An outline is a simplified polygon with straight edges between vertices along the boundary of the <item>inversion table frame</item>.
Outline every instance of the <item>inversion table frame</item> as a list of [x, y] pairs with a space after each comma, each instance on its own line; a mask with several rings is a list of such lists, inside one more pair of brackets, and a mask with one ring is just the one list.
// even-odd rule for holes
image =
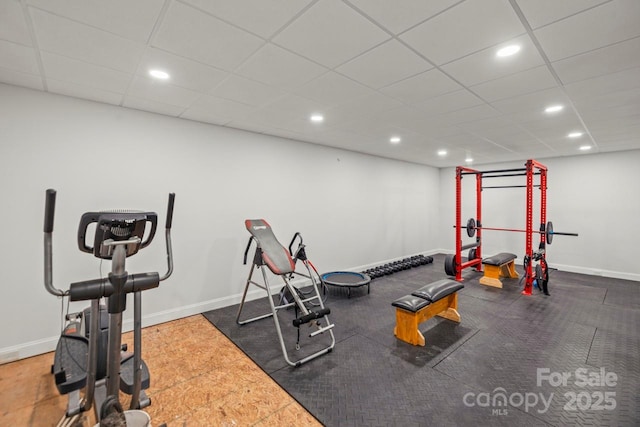
[[[295, 271], [295, 263], [290, 254], [279, 242], [275, 236], [269, 224], [263, 219], [245, 221], [246, 228], [251, 234], [244, 256], [244, 264], [252, 241], [256, 241], [257, 247], [238, 311], [236, 321], [240, 326], [269, 317], [273, 317], [284, 358], [289, 365], [296, 367], [301, 365], [324, 354], [331, 352], [335, 345], [335, 338], [332, 330], [334, 326], [328, 319], [329, 309], [325, 308], [314, 276], [311, 272], [307, 263], [303, 263], [307, 269], [308, 275], [300, 273]], [[328, 331], [331, 337], [331, 345], [298, 360], [293, 361], [289, 358], [283, 337], [277, 313], [278, 310], [293, 306], [301, 311], [302, 316], [293, 320], [293, 325], [297, 327], [303, 324], [311, 322], [318, 328], [308, 336], [313, 337]], [[271, 312], [250, 319], [240, 320], [241, 313], [250, 284], [266, 290]], [[271, 290], [265, 269], [265, 265], [276, 275], [280, 276], [293, 298], [293, 302], [275, 305], [273, 299], [273, 294]], [[313, 290], [309, 298], [301, 298], [297, 290], [287, 279], [295, 275], [310, 278]], [[255, 282], [252, 278], [256, 267], [262, 272], [263, 283]], [[311, 310], [304, 304], [311, 301], [319, 309]], [[322, 326], [320, 319], [324, 319], [326, 326]], [[298, 343], [295, 348], [299, 349]]]

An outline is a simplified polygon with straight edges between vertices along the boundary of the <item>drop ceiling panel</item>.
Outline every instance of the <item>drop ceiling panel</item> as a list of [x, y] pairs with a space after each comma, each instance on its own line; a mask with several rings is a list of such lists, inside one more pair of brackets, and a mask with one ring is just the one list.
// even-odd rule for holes
[[52, 79], [65, 82], [78, 84], [121, 94], [125, 93], [130, 80], [130, 74], [112, 69], [91, 64], [51, 53], [44, 52], [41, 56], [45, 75], [47, 79]]
[[35, 52], [32, 48], [11, 42], [0, 40], [0, 67], [6, 68], [18, 72], [24, 72], [30, 74], [38, 74], [40, 73]]
[[233, 70], [254, 52], [264, 43], [262, 39], [243, 30], [237, 28], [209, 15], [204, 14], [189, 6], [174, 1], [170, 6], [162, 23], [152, 42], [153, 46], [209, 65], [227, 70]]
[[507, 41], [524, 33], [525, 29], [509, 4], [508, 0], [486, 0], [482, 1], [465, 1], [406, 32], [399, 37], [436, 64], [440, 65], [494, 45]]
[[169, 116], [178, 117], [184, 111], [184, 107], [177, 106], [135, 97], [131, 96], [127, 96], [122, 104], [125, 107]]
[[640, 68], [633, 68], [609, 74], [608, 74], [566, 85], [564, 87], [566, 91], [573, 100], [578, 103], [589, 99], [593, 97], [609, 93], [622, 91], [635, 88], [640, 87]]
[[284, 90], [236, 75], [232, 75], [211, 91], [212, 95], [223, 98], [242, 103], [259, 107], [273, 102], [287, 93]]
[[164, 71], [170, 74], [170, 84], [201, 92], [207, 92], [222, 82], [230, 74], [222, 70], [155, 48], [147, 48], [144, 52], [138, 65], [136, 74], [142, 77], [148, 77], [149, 70], [156, 69]]
[[405, 46], [395, 40], [390, 40], [375, 48], [336, 68], [336, 71], [364, 84], [376, 89], [392, 84], [410, 76], [418, 74], [427, 70], [433, 68], [430, 64]]
[[240, 67], [236, 70], [236, 74], [270, 85], [283, 89], [289, 89], [303, 84], [326, 72], [325, 68], [296, 54], [292, 53], [272, 44], [266, 44]]
[[469, 88], [486, 101], [491, 102], [542, 90], [550, 88], [556, 87], [557, 83], [553, 76], [546, 65], [542, 65], [531, 69], [475, 85]]
[[189, 119], [207, 122], [225, 123], [235, 119], [241, 119], [257, 109], [255, 107], [226, 99], [207, 95], [203, 95], [190, 105], [181, 116]]
[[25, 0], [29, 4], [48, 11], [56, 15], [61, 16], [119, 35], [123, 37], [143, 43], [147, 41], [164, 4], [164, 0], [111, 0], [107, 1], [99, 0], [58, 0], [54, 1], [48, 0]]
[[349, 0], [348, 2], [368, 16], [388, 29], [395, 34], [397, 34], [441, 12], [455, 4], [460, 2], [460, 0], [403, 0], [401, 6], [397, 3], [391, 2], [387, 0]]
[[331, 126], [335, 123], [339, 123], [350, 120], [387, 111], [400, 107], [402, 104], [398, 101], [387, 96], [372, 92], [372, 94], [357, 98], [335, 107], [331, 108], [327, 111], [327, 125]]
[[[634, 107], [640, 105], [640, 88], [628, 89], [616, 92], [609, 92], [594, 96], [584, 98], [574, 104], [578, 110], [593, 108], [608, 109], [624, 106], [629, 106]], [[640, 113], [640, 108], [638, 108], [638, 112]]]
[[464, 109], [482, 104], [484, 102], [468, 90], [464, 89], [447, 93], [416, 104], [416, 107], [428, 115], [435, 115]]
[[606, 3], [534, 31], [535, 34], [550, 60], [554, 61], [635, 37], [640, 35], [640, 26], [637, 19], [640, 15], [640, 2], [636, 0], [617, 0]]
[[5, 40], [20, 44], [29, 46], [32, 45], [28, 27], [24, 18], [24, 13], [20, 1], [16, 0], [3, 0], [0, 4], [0, 40]]
[[269, 104], [267, 108], [273, 110], [283, 112], [289, 114], [292, 119], [303, 119], [309, 122], [309, 117], [311, 113], [318, 113], [325, 109], [325, 106], [318, 102], [299, 96], [290, 94], [282, 97], [270, 104]]
[[466, 123], [487, 118], [499, 116], [501, 113], [489, 105], [485, 104], [482, 104], [462, 110], [454, 111], [440, 116], [446, 123], [455, 124]]
[[337, 0], [326, 0], [317, 2], [273, 39], [273, 42], [290, 50], [315, 61], [329, 68], [333, 68], [351, 59], [390, 38], [387, 33], [345, 4]]
[[417, 104], [431, 98], [451, 92], [457, 91], [462, 89], [461, 85], [441, 71], [437, 69], [432, 69], [428, 71], [401, 81], [381, 89], [382, 92], [403, 102], [410, 104]]
[[508, 44], [516, 44], [522, 47], [520, 51], [517, 55], [506, 57], [496, 57], [496, 52], [505, 46], [505, 44], [501, 44], [494, 47], [488, 48], [447, 64], [442, 67], [444, 71], [464, 85], [469, 86], [513, 74], [540, 66], [545, 63], [544, 62], [528, 35], [511, 39]]
[[278, 30], [312, 2], [309, 0], [242, 0], [243, 7], [238, 7], [238, 0], [186, 0], [184, 1], [225, 21], [236, 25], [246, 30], [265, 38], [269, 38]]
[[292, 92], [299, 95], [316, 101], [326, 105], [332, 106], [342, 104], [350, 101], [350, 100], [374, 93], [371, 89], [364, 86], [356, 81], [334, 72], [330, 71], [312, 80], [307, 83], [292, 90]]
[[[492, 105], [499, 110], [506, 114], [523, 113], [531, 114], [531, 118], [541, 117], [545, 117], [544, 111], [547, 106], [559, 104], [564, 106], [565, 112], [569, 107], [569, 100], [562, 89], [558, 88], [551, 88], [510, 98], [493, 102]], [[546, 115], [546, 117], [553, 117], [564, 113], [562, 112], [551, 115]]]
[[122, 101], [123, 96], [124, 95], [92, 87], [80, 85], [51, 79], [47, 81], [48, 92], [59, 94], [108, 104], [119, 105]]
[[[167, 115], [442, 167], [464, 164], [467, 152], [473, 154], [475, 164], [559, 155], [581, 155], [579, 144], [593, 144], [593, 151], [638, 149], [640, 109], [640, 2], [633, 0], [444, 0], [391, 2], [384, 0], [115, 0], [107, 2], [96, 0], [1, 0], [0, 5], [0, 82]], [[497, 63], [494, 50], [513, 41], [524, 44], [520, 54]], [[147, 71], [154, 66], [171, 74], [167, 81], [152, 80]], [[563, 112], [548, 116], [543, 108], [558, 103], [565, 105]], [[403, 143], [393, 146], [387, 142], [391, 132], [403, 135]], [[310, 123], [309, 116], [317, 111], [326, 115], [323, 123]], [[565, 136], [576, 129], [586, 133], [576, 141]], [[434, 153], [445, 146], [450, 152], [444, 159]]]
[[[564, 84], [575, 82], [594, 77], [611, 73], [630, 68], [640, 67], [640, 37], [632, 39], [609, 46], [591, 51], [562, 60], [554, 62], [552, 66]], [[640, 17], [638, 20], [640, 26]]]
[[517, 3], [524, 14], [530, 26], [535, 29], [565, 18], [603, 3], [610, 0], [564, 0], [560, 1], [554, 0], [517, 0]]
[[38, 90], [44, 90], [41, 76], [29, 74], [0, 67], [0, 82], [12, 85], [25, 87]]
[[189, 107], [200, 95], [198, 92], [172, 85], [167, 82], [154, 80], [148, 77], [134, 76], [126, 96], [131, 96], [144, 99], [182, 107]]
[[105, 31], [67, 19], [36, 9], [31, 8], [31, 13], [35, 26], [36, 35], [40, 49], [97, 65], [129, 73], [134, 72], [144, 49], [143, 45]]

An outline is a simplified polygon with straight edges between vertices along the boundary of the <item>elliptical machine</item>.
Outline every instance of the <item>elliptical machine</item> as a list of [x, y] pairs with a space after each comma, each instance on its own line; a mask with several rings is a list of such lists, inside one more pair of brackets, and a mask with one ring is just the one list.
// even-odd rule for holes
[[[82, 421], [82, 414], [93, 407], [98, 423], [120, 407], [119, 390], [131, 396], [130, 409], [141, 409], [150, 405], [151, 401], [145, 392], [150, 383], [149, 371], [141, 356], [141, 291], [159, 287], [159, 282], [169, 278], [173, 270], [173, 259], [170, 233], [171, 229], [175, 194], [170, 192], [167, 211], [165, 236], [168, 270], [161, 278], [158, 272], [129, 274], [125, 269], [126, 258], [133, 255], [150, 244], [155, 234], [157, 226], [157, 214], [153, 212], [131, 211], [113, 211], [89, 212], [82, 215], [77, 236], [78, 247], [82, 252], [91, 253], [102, 260], [111, 260], [112, 269], [108, 277], [72, 283], [67, 291], [54, 288], [52, 281], [52, 239], [56, 194], [56, 190], [48, 189], [46, 193], [44, 230], [45, 267], [44, 275], [45, 287], [48, 292], [59, 297], [68, 297], [70, 301], [91, 300], [91, 306], [80, 313], [66, 314], [67, 323], [57, 344], [52, 370], [59, 393], [68, 395], [67, 410], [57, 426], [73, 426]], [[134, 294], [134, 352], [129, 354], [121, 343], [122, 325], [122, 314], [126, 308], [126, 296], [129, 292]], [[86, 241], [88, 227], [95, 223], [95, 234], [92, 247]], [[107, 306], [100, 304], [101, 298], [106, 298]]]

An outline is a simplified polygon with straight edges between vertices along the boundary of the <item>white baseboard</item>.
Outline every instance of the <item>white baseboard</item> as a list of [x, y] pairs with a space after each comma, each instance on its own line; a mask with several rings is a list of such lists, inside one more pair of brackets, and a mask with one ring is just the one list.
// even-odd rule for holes
[[[219, 298], [155, 313], [147, 314], [143, 314], [142, 321], [143, 327], [147, 327], [190, 316], [200, 314], [212, 310], [240, 303], [242, 294], [236, 294], [227, 297]], [[59, 335], [39, 340], [28, 342], [13, 346], [0, 349], [0, 364], [9, 363], [18, 360], [54, 351], [59, 337]], [[260, 289], [250, 290], [247, 294], [247, 301], [263, 297], [265, 291]], [[123, 320], [123, 333], [133, 329], [133, 319]]]

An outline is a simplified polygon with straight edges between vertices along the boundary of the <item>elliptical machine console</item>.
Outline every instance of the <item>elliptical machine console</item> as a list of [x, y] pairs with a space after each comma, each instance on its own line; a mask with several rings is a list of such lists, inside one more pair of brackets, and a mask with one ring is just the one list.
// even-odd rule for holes
[[[129, 211], [89, 212], [82, 215], [77, 236], [78, 247], [82, 252], [91, 253], [97, 258], [111, 260], [112, 267], [108, 277], [72, 283], [67, 291], [54, 288], [52, 281], [52, 239], [56, 194], [55, 190], [49, 189], [46, 194], [44, 233], [45, 255], [45, 287], [48, 292], [59, 297], [68, 297], [70, 301], [90, 300], [91, 306], [82, 312], [67, 315], [67, 323], [57, 344], [52, 370], [59, 393], [68, 395], [67, 409], [58, 426], [71, 426], [81, 421], [82, 413], [94, 408], [96, 420], [100, 421], [121, 406], [118, 399], [119, 390], [131, 396], [130, 409], [141, 409], [152, 403], [144, 391], [151, 385], [149, 371], [141, 356], [141, 291], [158, 287], [160, 281], [166, 280], [173, 272], [173, 260], [170, 234], [175, 194], [169, 194], [165, 234], [168, 270], [161, 278], [158, 272], [129, 274], [125, 269], [126, 258], [134, 255], [153, 241], [157, 226], [157, 214], [153, 212]], [[126, 309], [126, 296], [129, 292], [134, 294], [134, 353], [126, 353], [127, 348], [121, 344], [122, 324], [122, 314]], [[92, 246], [86, 241], [91, 224], [95, 224]], [[99, 303], [104, 297], [108, 303], [105, 307]]]

